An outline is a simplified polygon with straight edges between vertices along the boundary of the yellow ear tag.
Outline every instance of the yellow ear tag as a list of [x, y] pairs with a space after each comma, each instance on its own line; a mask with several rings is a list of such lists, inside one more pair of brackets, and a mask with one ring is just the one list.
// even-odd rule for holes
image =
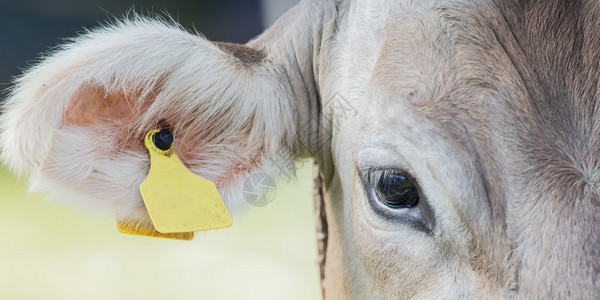
[[[180, 160], [175, 153], [172, 146], [172, 136], [168, 130], [164, 129], [162, 131], [154, 130], [148, 132], [145, 138], [145, 144], [150, 156], [150, 168], [148, 176], [140, 186], [140, 190], [147, 210], [149, 214], [156, 232], [151, 229], [136, 227], [125, 221], [116, 221], [120, 232], [150, 236], [183, 239], [191, 239], [193, 231], [207, 230], [227, 227], [232, 225], [232, 220], [214, 183], [191, 172]], [[189, 233], [183, 235], [173, 233]]]

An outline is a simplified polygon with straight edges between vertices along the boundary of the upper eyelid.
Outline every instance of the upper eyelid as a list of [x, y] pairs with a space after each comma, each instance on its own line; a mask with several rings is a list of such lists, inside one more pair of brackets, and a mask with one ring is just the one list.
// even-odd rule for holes
[[409, 168], [405, 167], [404, 164], [392, 164], [378, 165], [374, 163], [357, 163], [357, 166], [358, 170], [364, 174], [375, 172], [393, 171], [399, 173], [410, 174], [412, 173]]
[[411, 166], [405, 158], [396, 148], [391, 146], [390, 144], [384, 143], [385, 147], [373, 146], [366, 146], [358, 148], [353, 154], [353, 160], [356, 167], [361, 173], [365, 174], [369, 172], [373, 172], [375, 170], [382, 170], [389, 169], [398, 170], [406, 173], [411, 174], [412, 170]]

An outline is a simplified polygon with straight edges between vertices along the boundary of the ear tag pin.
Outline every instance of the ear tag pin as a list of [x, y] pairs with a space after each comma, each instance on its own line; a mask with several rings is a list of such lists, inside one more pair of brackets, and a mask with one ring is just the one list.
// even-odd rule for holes
[[181, 239], [193, 239], [193, 231], [214, 229], [227, 227], [232, 225], [232, 220], [214, 183], [191, 172], [179, 159], [172, 148], [173, 136], [168, 129], [149, 131], [145, 138], [145, 144], [150, 156], [150, 169], [147, 177], [140, 186], [140, 191], [154, 228], [141, 228], [145, 224], [134, 224], [118, 220], [117, 226], [120, 232], [140, 235]]

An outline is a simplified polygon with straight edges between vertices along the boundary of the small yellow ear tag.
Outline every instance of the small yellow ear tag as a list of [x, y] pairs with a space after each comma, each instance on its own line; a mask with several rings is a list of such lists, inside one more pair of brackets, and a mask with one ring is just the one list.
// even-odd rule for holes
[[191, 172], [180, 160], [175, 153], [171, 145], [172, 141], [172, 136], [168, 130], [152, 130], [145, 136], [145, 144], [150, 156], [150, 168], [148, 176], [140, 186], [140, 190], [146, 207], [156, 231], [151, 230], [128, 230], [124, 222], [117, 222], [121, 232], [151, 236], [173, 238], [179, 238], [172, 233], [189, 233], [184, 239], [190, 239], [188, 235], [195, 231], [214, 229], [227, 227], [232, 225], [232, 220], [214, 183]]

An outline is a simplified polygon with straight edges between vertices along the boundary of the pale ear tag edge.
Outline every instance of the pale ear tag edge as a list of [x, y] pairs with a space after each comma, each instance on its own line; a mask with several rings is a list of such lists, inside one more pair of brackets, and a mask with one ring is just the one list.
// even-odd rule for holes
[[134, 235], [144, 236], [149, 237], [171, 239], [191, 241], [194, 237], [194, 232], [165, 233], [158, 232], [151, 222], [146, 222], [121, 219], [117, 215], [116, 220], [116, 225], [117, 229], [120, 233]]

